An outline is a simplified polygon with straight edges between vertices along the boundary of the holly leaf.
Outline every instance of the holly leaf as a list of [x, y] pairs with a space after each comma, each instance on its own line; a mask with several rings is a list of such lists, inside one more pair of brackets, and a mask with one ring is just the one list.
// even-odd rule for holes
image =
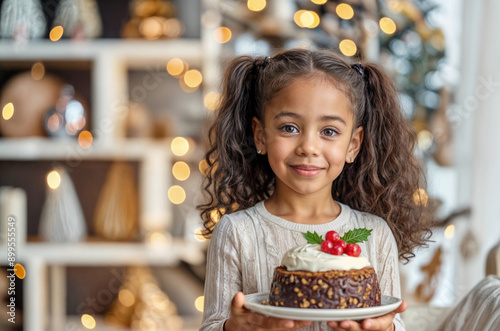
[[322, 236], [318, 235], [316, 232], [312, 233], [308, 231], [307, 233], [302, 233], [307, 241], [308, 244], [322, 244], [323, 240]]
[[352, 230], [351, 230], [344, 234], [340, 239], [345, 240], [346, 244], [350, 244], [361, 243], [365, 241], [367, 241], [368, 236], [372, 233], [372, 229], [361, 228], [357, 228]]

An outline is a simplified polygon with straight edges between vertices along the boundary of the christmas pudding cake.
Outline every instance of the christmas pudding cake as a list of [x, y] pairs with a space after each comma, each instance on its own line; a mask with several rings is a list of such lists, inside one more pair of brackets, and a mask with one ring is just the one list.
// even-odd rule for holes
[[324, 241], [316, 232], [304, 234], [309, 243], [289, 250], [282, 259], [282, 265], [275, 269], [268, 302], [273, 306], [316, 309], [342, 309], [381, 306], [381, 295], [377, 276], [366, 257], [360, 256], [361, 248], [355, 243], [364, 242], [372, 231], [363, 228], [349, 231], [341, 239], [336, 231], [329, 231], [326, 235]]

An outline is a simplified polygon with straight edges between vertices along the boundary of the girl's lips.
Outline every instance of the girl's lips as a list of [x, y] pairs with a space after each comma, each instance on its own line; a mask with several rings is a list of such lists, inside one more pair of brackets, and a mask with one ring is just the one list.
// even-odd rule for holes
[[317, 175], [323, 171], [323, 168], [315, 167], [317, 166], [305, 165], [292, 165], [291, 167], [295, 172], [301, 176], [308, 177], [313, 177]]

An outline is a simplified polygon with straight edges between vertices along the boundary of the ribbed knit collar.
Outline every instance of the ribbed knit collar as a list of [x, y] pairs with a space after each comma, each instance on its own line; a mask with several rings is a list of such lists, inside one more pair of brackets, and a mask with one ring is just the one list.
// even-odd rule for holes
[[350, 220], [351, 208], [344, 204], [337, 202], [341, 206], [341, 211], [338, 217], [331, 221], [326, 223], [320, 224], [305, 224], [292, 222], [272, 214], [267, 210], [264, 204], [265, 201], [261, 201], [255, 205], [255, 210], [266, 220], [268, 220], [284, 228], [296, 231], [304, 232], [311, 231], [315, 231], [319, 233], [323, 233], [331, 230], [340, 227]]

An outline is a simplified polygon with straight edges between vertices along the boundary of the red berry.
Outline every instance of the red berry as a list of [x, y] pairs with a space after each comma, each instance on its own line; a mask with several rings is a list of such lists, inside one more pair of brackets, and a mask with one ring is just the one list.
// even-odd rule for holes
[[361, 251], [361, 249], [359, 245], [355, 244], [348, 244], [346, 248], [345, 253], [350, 256], [357, 257], [360, 255]]
[[343, 250], [345, 250], [347, 245], [346, 242], [341, 239], [340, 239], [338, 240], [334, 243], [334, 244], [342, 246]]
[[332, 249], [334, 245], [331, 241], [327, 240], [325, 240], [321, 245], [321, 250], [326, 253], [331, 253], [331, 249]]
[[338, 239], [339, 241], [339, 234], [335, 231], [328, 231], [325, 236], [325, 239], [331, 241], [333, 243], [335, 243]]
[[331, 254], [334, 255], [342, 255], [344, 253], [344, 249], [340, 244], [339, 246], [336, 242], [331, 250]]

